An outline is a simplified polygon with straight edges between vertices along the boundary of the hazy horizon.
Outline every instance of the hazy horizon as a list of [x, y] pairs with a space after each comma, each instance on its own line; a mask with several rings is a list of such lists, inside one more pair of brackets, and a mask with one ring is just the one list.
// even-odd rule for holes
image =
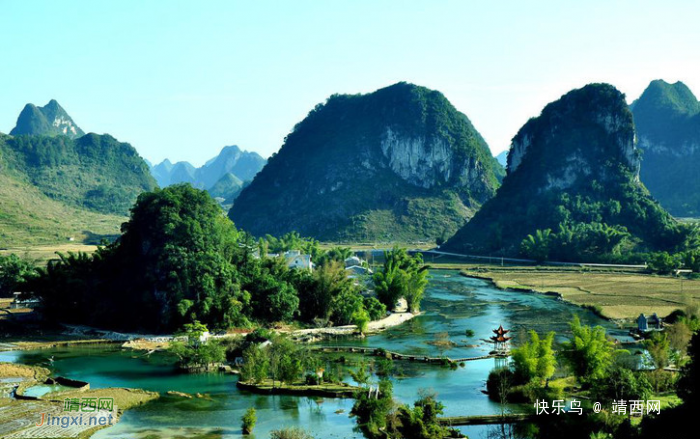
[[[9, 62], [0, 75], [5, 85], [0, 96], [0, 132], [9, 133], [26, 102], [42, 106], [54, 97], [86, 132], [108, 133], [135, 146], [141, 155], [155, 164], [166, 158], [199, 166], [230, 144], [268, 157], [282, 145], [284, 137], [316, 105], [335, 93], [367, 93], [403, 80], [441, 91], [459, 110], [468, 116], [496, 154], [506, 149], [518, 129], [546, 105], [568, 91], [592, 82], [609, 82], [626, 94], [629, 103], [638, 97], [651, 80], [681, 81], [700, 93], [700, 64], [691, 56], [700, 41], [693, 32], [700, 5], [681, 2], [588, 2], [581, 4], [502, 2], [495, 4], [413, 1], [408, 9], [405, 2], [255, 2], [104, 2], [72, 1], [43, 4], [40, 10], [27, 2], [0, 0], [4, 18], [0, 31], [0, 49]], [[684, 14], [677, 14], [674, 4], [683, 4]]]

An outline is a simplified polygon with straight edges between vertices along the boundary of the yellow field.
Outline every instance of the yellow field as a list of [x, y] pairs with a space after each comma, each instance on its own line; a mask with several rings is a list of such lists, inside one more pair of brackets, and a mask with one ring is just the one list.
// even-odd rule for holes
[[685, 309], [689, 304], [700, 302], [700, 280], [692, 280], [668, 276], [651, 275], [642, 273], [596, 270], [564, 269], [529, 267], [507, 267], [466, 265], [460, 266], [452, 265], [453, 268], [461, 268], [465, 274], [491, 279], [500, 288], [526, 289], [544, 293], [553, 292], [561, 294], [564, 299], [575, 304], [595, 307], [606, 317], [613, 319], [635, 319], [641, 313], [651, 314], [655, 312], [661, 316], [665, 316], [677, 309]]
[[15, 246], [0, 250], [0, 255], [7, 255], [13, 253], [20, 257], [33, 261], [38, 265], [44, 265], [48, 260], [57, 258], [56, 252], [65, 253], [72, 252], [76, 253], [81, 252], [92, 253], [97, 249], [97, 245], [89, 245], [73, 242], [64, 244], [29, 246]]

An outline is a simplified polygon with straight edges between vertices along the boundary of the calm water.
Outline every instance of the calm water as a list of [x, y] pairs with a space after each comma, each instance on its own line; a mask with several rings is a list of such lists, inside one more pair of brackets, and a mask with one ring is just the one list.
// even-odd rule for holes
[[[361, 434], [355, 431], [355, 420], [348, 416], [353, 400], [254, 395], [236, 389], [236, 376], [219, 374], [190, 375], [178, 374], [163, 358], [156, 355], [145, 357], [139, 353], [112, 348], [94, 348], [74, 348], [28, 352], [0, 352], [0, 361], [15, 361], [32, 364], [46, 364], [52, 354], [55, 360], [52, 366], [54, 374], [89, 381], [92, 388], [109, 387], [131, 387], [163, 392], [170, 390], [206, 394], [206, 398], [186, 399], [167, 396], [127, 412], [116, 426], [98, 432], [94, 438], [131, 438], [153, 434], [157, 437], [191, 436], [216, 431], [225, 438], [241, 438], [240, 419], [247, 408], [254, 406], [259, 413], [254, 437], [267, 438], [271, 430], [294, 425], [309, 430], [320, 438], [362, 438]], [[493, 348], [485, 341], [500, 324], [510, 329], [515, 337], [522, 337], [526, 330], [533, 329], [539, 332], [556, 331], [560, 338], [568, 332], [568, 323], [576, 313], [585, 323], [604, 325], [615, 337], [624, 338], [624, 333], [592, 313], [547, 296], [498, 290], [485, 281], [462, 277], [455, 271], [433, 271], [423, 304], [424, 314], [400, 326], [366, 339], [342, 338], [325, 341], [325, 345], [358, 345], [378, 347], [400, 352], [457, 358], [473, 357], [486, 354]], [[415, 363], [396, 362], [404, 378], [394, 380], [395, 398], [403, 402], [412, 402], [421, 388], [433, 389], [446, 407], [445, 416], [498, 413], [499, 408], [482, 393], [488, 373], [494, 368], [494, 359], [467, 362], [465, 367], [454, 370]], [[474, 427], [463, 430], [473, 438], [485, 437], [488, 427]], [[456, 346], [446, 349], [434, 345], [437, 339], [445, 340], [444, 331]], [[465, 338], [466, 328], [475, 331], [475, 337]]]

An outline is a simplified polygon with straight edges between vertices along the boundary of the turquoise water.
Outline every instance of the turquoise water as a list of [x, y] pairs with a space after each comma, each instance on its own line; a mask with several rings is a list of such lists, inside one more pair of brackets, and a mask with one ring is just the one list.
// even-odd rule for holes
[[30, 387], [24, 390], [23, 393], [24, 396], [37, 397], [41, 397], [45, 395], [53, 392], [57, 392], [75, 390], [75, 388], [61, 385], [59, 384], [54, 384], [52, 385], [39, 385]]
[[[112, 348], [99, 347], [89, 348], [82, 347], [28, 352], [0, 352], [0, 361], [16, 361], [31, 364], [44, 364], [50, 356], [54, 355], [53, 374], [89, 381], [92, 388], [111, 387], [130, 387], [162, 392], [170, 390], [205, 394], [205, 398], [185, 399], [169, 396], [128, 411], [116, 426], [98, 432], [94, 438], [133, 438], [154, 434], [159, 437], [190, 436], [210, 432], [229, 438], [241, 438], [240, 419], [246, 409], [252, 406], [258, 411], [258, 423], [255, 429], [255, 438], [267, 438], [271, 430], [295, 425], [310, 431], [320, 438], [362, 438], [361, 434], [355, 430], [355, 419], [348, 417], [353, 400], [345, 399], [255, 395], [236, 389], [236, 376], [220, 374], [187, 375], [178, 373], [166, 359], [157, 355], [146, 357], [139, 353]], [[433, 271], [423, 304], [425, 313], [402, 325], [366, 339], [342, 338], [324, 341], [323, 345], [357, 345], [379, 347], [399, 352], [456, 358], [473, 357], [487, 354], [493, 347], [484, 341], [499, 324], [511, 329], [514, 337], [522, 337], [526, 330], [534, 329], [540, 332], [557, 331], [560, 338], [568, 332], [568, 324], [575, 313], [586, 323], [603, 325], [614, 335], [624, 339], [625, 334], [590, 312], [543, 295], [498, 290], [485, 281], [463, 277], [453, 271]], [[394, 392], [397, 400], [408, 403], [416, 399], [419, 388], [433, 389], [446, 407], [445, 416], [498, 413], [499, 407], [483, 394], [486, 378], [495, 365], [494, 359], [466, 362], [465, 367], [454, 370], [419, 363], [395, 362], [402, 371], [401, 378], [394, 378]], [[486, 437], [489, 427], [471, 427], [463, 429], [473, 438]], [[433, 343], [438, 339], [444, 339], [443, 331], [455, 345], [447, 350]], [[466, 328], [475, 331], [475, 337], [465, 337]]]

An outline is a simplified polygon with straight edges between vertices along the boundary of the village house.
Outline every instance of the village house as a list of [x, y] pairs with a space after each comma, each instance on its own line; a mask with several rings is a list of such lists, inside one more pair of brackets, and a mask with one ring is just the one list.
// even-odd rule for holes
[[662, 319], [655, 313], [648, 317], [643, 313], [639, 315], [637, 320], [638, 328], [638, 332], [645, 332], [662, 329]]
[[40, 303], [38, 299], [34, 298], [27, 297], [23, 298], [23, 293], [19, 292], [14, 292], [13, 295], [14, 298], [10, 305], [10, 308], [13, 309], [33, 308], [37, 307]]
[[344, 260], [347, 279], [353, 279], [354, 284], [360, 287], [366, 293], [371, 292], [373, 286], [372, 283], [372, 278], [373, 272], [367, 265], [365, 261], [356, 256], [352, 256]]

